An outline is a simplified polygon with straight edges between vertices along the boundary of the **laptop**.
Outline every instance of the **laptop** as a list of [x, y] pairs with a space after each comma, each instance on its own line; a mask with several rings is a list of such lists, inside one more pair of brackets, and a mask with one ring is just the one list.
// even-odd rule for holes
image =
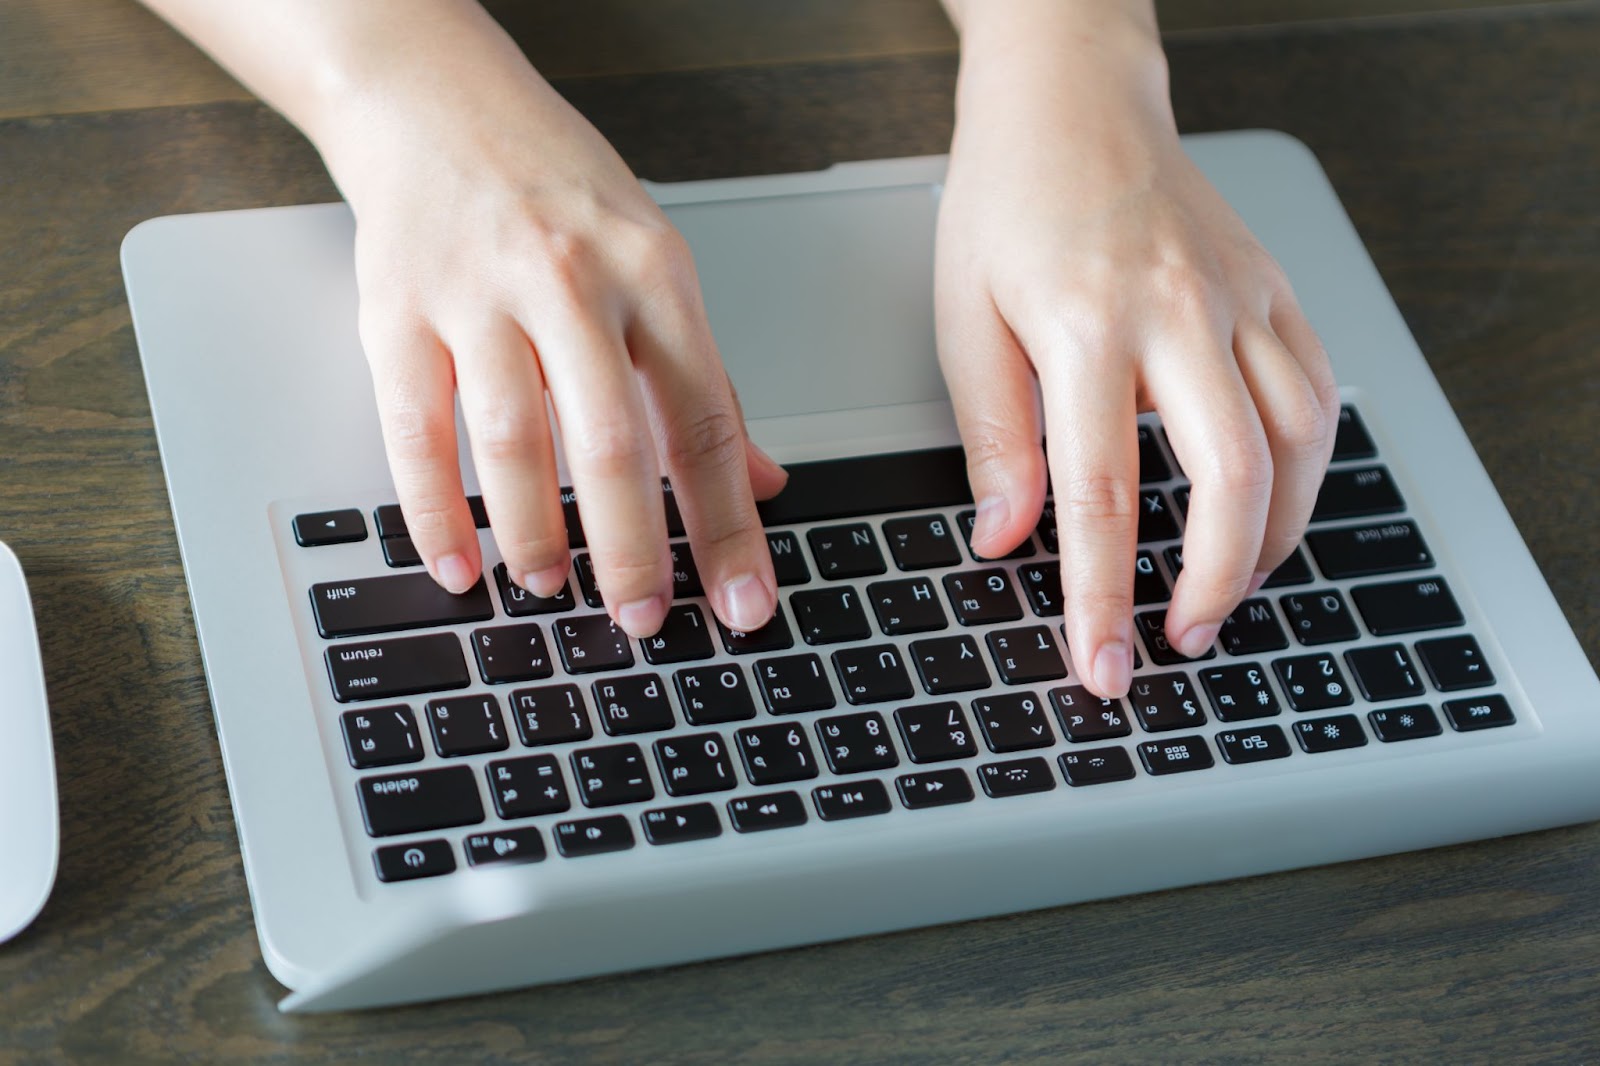
[[292, 1010], [339, 1010], [433, 999], [792, 946], [1454, 843], [1600, 818], [1600, 685], [1311, 152], [1282, 133], [1243, 132], [1188, 137], [1187, 150], [1283, 266], [1331, 355], [1344, 400], [1337, 452], [1307, 541], [1198, 662], [1179, 659], [1150, 625], [1179, 566], [1186, 483], [1153, 416], [1141, 419], [1141, 497], [1162, 514], [1140, 542], [1141, 662], [1128, 700], [1100, 702], [1083, 690], [1060, 627], [1053, 523], [1004, 561], [974, 557], [962, 531], [972, 511], [951, 411], [935, 360], [930, 279], [943, 157], [850, 163], [811, 173], [648, 186], [694, 249], [712, 326], [758, 443], [792, 471], [789, 488], [762, 511], [781, 581], [782, 633], [731, 634], [715, 626], [684, 551], [675, 610], [700, 619], [704, 637], [651, 645], [610, 632], [583, 566], [581, 521], [568, 524], [579, 562], [560, 600], [540, 601], [504, 580], [490, 530], [482, 527], [485, 582], [462, 599], [434, 593], [408, 553], [358, 339], [350, 211], [337, 204], [154, 219], [125, 239], [124, 268], [263, 953]]

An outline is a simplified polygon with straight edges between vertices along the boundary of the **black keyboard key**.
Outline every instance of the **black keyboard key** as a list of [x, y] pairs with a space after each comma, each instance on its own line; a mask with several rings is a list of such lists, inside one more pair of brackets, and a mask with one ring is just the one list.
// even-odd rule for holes
[[971, 636], [931, 638], [912, 642], [908, 648], [924, 688], [929, 694], [938, 695], [988, 687], [990, 679], [976, 642]]
[[816, 645], [866, 639], [872, 634], [856, 590], [848, 586], [835, 586], [792, 593], [790, 598], [795, 624], [806, 643]]
[[[972, 548], [972, 538], [975, 527], [976, 517], [976, 510], [965, 510], [957, 514], [957, 522], [962, 532], [970, 554], [975, 561], [981, 562], [994, 561], [996, 557], [982, 555]], [[1030, 539], [1024, 539], [1020, 544], [999, 559], [1014, 560], [1033, 557], [1035, 550]]]
[[769, 713], [780, 715], [828, 709], [836, 705], [836, 700], [819, 655], [807, 654], [759, 660], [754, 665], [754, 672]]
[[561, 487], [560, 492], [560, 501], [568, 537], [569, 549], [578, 549], [586, 546], [586, 539], [582, 526], [581, 513], [578, 507], [574, 490], [570, 487]]
[[1262, 589], [1272, 589], [1309, 584], [1314, 580], [1314, 575], [1303, 551], [1297, 546], [1287, 559], [1277, 567], [1262, 585]]
[[1050, 791], [1057, 787], [1048, 762], [1039, 756], [982, 765], [977, 770], [978, 778], [987, 795], [993, 798], [1002, 798]]
[[709, 629], [698, 606], [693, 604], [677, 604], [668, 609], [660, 629], [653, 635], [640, 641], [645, 660], [654, 666], [711, 658], [715, 653]]
[[1099, 698], [1082, 686], [1073, 685], [1050, 690], [1049, 696], [1064, 734], [1070, 742], [1083, 743], [1127, 736], [1131, 734], [1130, 720], [1120, 700]]
[[829, 580], [835, 580], [881, 574], [887, 569], [870, 525], [863, 523], [816, 528], [808, 531], [807, 536], [820, 576]]
[[773, 724], [745, 728], [737, 731], [736, 740], [747, 776], [752, 784], [759, 786], [817, 777], [817, 765], [804, 731], [798, 724]]
[[483, 822], [485, 815], [473, 770], [465, 764], [443, 768], [364, 778], [356, 783], [367, 834], [376, 837], [411, 834]]
[[1157, 776], [1201, 770], [1212, 767], [1215, 761], [1202, 735], [1191, 735], [1143, 742], [1138, 745], [1139, 756], [1147, 772]]
[[863, 779], [850, 782], [820, 786], [812, 790], [812, 798], [818, 814], [825, 821], [836, 821], [888, 813], [891, 809], [891, 802], [885, 786], [877, 779]]
[[451, 632], [412, 637], [337, 645], [327, 648], [325, 657], [335, 698], [340, 702], [390, 698], [419, 693], [464, 688], [471, 682], [457, 637]]
[[720, 820], [713, 805], [709, 803], [692, 803], [678, 806], [648, 810], [641, 815], [641, 821], [647, 841], [653, 845], [673, 844], [718, 837], [722, 831]]
[[1050, 628], [1046, 626], [1032, 626], [1016, 629], [990, 632], [985, 636], [998, 673], [1004, 683], [1014, 685], [1039, 683], [1064, 678], [1067, 674], [1067, 668]]
[[1434, 561], [1415, 523], [1408, 520], [1398, 520], [1376, 525], [1308, 531], [1306, 540], [1323, 574], [1333, 580], [1373, 576], [1434, 566]]
[[932, 582], [926, 578], [919, 577], [874, 583], [868, 586], [866, 592], [882, 631], [889, 636], [941, 630], [949, 624]]
[[303, 547], [311, 547], [367, 540], [368, 533], [362, 513], [357, 509], [342, 509], [332, 511], [298, 514], [292, 521], [292, 530], [297, 543]]
[[1134, 712], [1146, 732], [1163, 732], [1194, 727], [1205, 723], [1206, 719], [1195, 684], [1189, 676], [1180, 671], [1134, 677], [1129, 696]]
[[882, 644], [841, 649], [833, 653], [832, 660], [840, 687], [849, 703], [859, 705], [912, 698], [915, 692], [897, 646]]
[[944, 587], [959, 622], [967, 626], [1014, 621], [1022, 618], [1022, 608], [1004, 569], [994, 569], [947, 574], [943, 579]]
[[392, 568], [399, 568], [422, 565], [421, 556], [413, 541], [407, 536], [383, 538], [380, 541], [386, 565]]
[[377, 507], [374, 511], [374, 520], [380, 538], [388, 538], [408, 535], [408, 528], [404, 519], [403, 512], [398, 504], [388, 504]]
[[598, 609], [604, 607], [604, 600], [599, 588], [592, 558], [587, 552], [574, 557], [574, 568], [578, 583], [580, 593], [587, 606]]
[[1225, 761], [1234, 765], [1255, 763], [1288, 757], [1291, 753], [1287, 738], [1281, 728], [1275, 725], [1268, 725], [1239, 730], [1226, 730], [1215, 735], [1217, 746]]
[[1443, 578], [1435, 577], [1353, 587], [1350, 594], [1369, 630], [1375, 635], [1386, 636], [1458, 626], [1464, 621], [1461, 611]]
[[1491, 685], [1495, 683], [1495, 677], [1475, 639], [1470, 635], [1464, 635], [1421, 641], [1415, 645], [1415, 649], [1435, 687], [1441, 691], [1454, 691]]
[[444, 591], [425, 571], [317, 584], [309, 590], [319, 634], [327, 639], [488, 620], [493, 617], [493, 606], [486, 587], [481, 580], [460, 597]]
[[923, 809], [971, 802], [975, 796], [970, 780], [964, 770], [958, 767], [902, 775], [896, 778], [896, 789], [903, 806], [911, 810]]
[[1345, 659], [1363, 696], [1369, 701], [1376, 702], [1421, 695], [1425, 690], [1403, 644], [1391, 644], [1372, 647], [1353, 649], [1345, 653]]
[[1352, 704], [1353, 696], [1333, 655], [1326, 653], [1315, 654], [1275, 660], [1273, 666], [1290, 705], [1297, 712], [1317, 711]]
[[1341, 408], [1337, 425], [1332, 461], [1336, 462], [1360, 459], [1369, 459], [1376, 456], [1376, 448], [1361, 419], [1353, 407], [1346, 405]]
[[894, 713], [909, 758], [916, 763], [939, 762], [976, 755], [978, 748], [960, 705], [951, 701], [935, 704], [902, 707]]
[[663, 783], [668, 793], [674, 796], [696, 795], [732, 789], [737, 783], [732, 762], [720, 733], [709, 732], [665, 738], [654, 742], [654, 750]]
[[527, 864], [543, 861], [548, 855], [540, 831], [531, 825], [486, 833], [469, 835], [463, 842], [468, 863], [472, 866], [514, 865]]
[[897, 567], [904, 572], [957, 565], [963, 561], [944, 515], [933, 514], [913, 517], [895, 518], [883, 523], [883, 533]]
[[1155, 489], [1143, 489], [1140, 494], [1137, 540], [1142, 543], [1172, 540], [1179, 538], [1179, 529], [1170, 504], [1163, 493]]
[[1367, 740], [1356, 714], [1346, 714], [1317, 719], [1301, 720], [1293, 723], [1292, 729], [1302, 749], [1308, 753], [1314, 754], [1366, 746]]
[[857, 714], [821, 718], [816, 724], [820, 744], [831, 771], [837, 775], [881, 770], [898, 766], [899, 760], [881, 715], [874, 711]]
[[1442, 728], [1432, 708], [1423, 704], [1370, 711], [1367, 716], [1369, 724], [1380, 741], [1393, 742], [1436, 736], [1442, 732]]
[[685, 536], [686, 530], [673, 487], [667, 479], [663, 477], [662, 481], [665, 524], [669, 538]]
[[490, 695], [433, 700], [426, 704], [424, 714], [429, 724], [435, 748], [441, 757], [456, 757], [505, 750], [509, 744], [496, 697]]
[[1172, 490], [1172, 496], [1175, 506], [1180, 514], [1187, 518], [1192, 490], [1190, 485], [1179, 485]]
[[1235, 722], [1277, 716], [1282, 710], [1260, 664], [1249, 662], [1201, 669], [1199, 676], [1218, 719], [1225, 722]]
[[1030, 607], [1035, 615], [1041, 617], [1059, 617], [1063, 615], [1062, 592], [1060, 566], [1058, 562], [1029, 563], [1018, 568], [1016, 573]]
[[741, 669], [736, 664], [718, 664], [679, 670], [674, 675], [674, 681], [685, 717], [691, 725], [702, 726], [754, 718], [757, 711]]
[[1153, 665], [1166, 666], [1211, 659], [1216, 655], [1215, 647], [1209, 647], [1204, 654], [1193, 659], [1185, 657], [1170, 645], [1164, 633], [1166, 610], [1157, 610], [1135, 614], [1135, 626], [1143, 637]]
[[593, 732], [580, 688], [572, 683], [514, 690], [508, 699], [521, 742], [526, 746], [542, 746], [592, 738]]
[[1316, 522], [1366, 517], [1398, 512], [1404, 509], [1404, 503], [1386, 468], [1381, 465], [1358, 468], [1328, 471], [1323, 481], [1310, 520]]
[[1171, 588], [1157, 566], [1153, 553], [1147, 550], [1139, 550], [1136, 557], [1133, 589], [1135, 606], [1147, 606], [1169, 602], [1171, 595]]
[[990, 751], [1000, 754], [1049, 746], [1056, 742], [1042, 700], [1031, 692], [1009, 692], [974, 699], [971, 708]]
[[1133, 779], [1137, 774], [1130, 757], [1123, 748], [1115, 746], [1066, 752], [1057, 758], [1064, 779], [1069, 786], [1082, 787]]
[[454, 871], [457, 867], [453, 851], [448, 841], [436, 839], [381, 847], [374, 851], [374, 862], [379, 880], [388, 883], [445, 875]]
[[537, 623], [521, 623], [512, 625], [473, 630], [471, 642], [481, 675], [485, 683], [492, 684], [537, 680], [549, 677], [553, 674], [553, 666], [541, 628]]
[[663, 678], [654, 674], [639, 674], [601, 679], [593, 682], [591, 691], [603, 729], [612, 736], [630, 735], [671, 729], [676, 724]]
[[1450, 700], [1442, 703], [1442, 709], [1452, 728], [1459, 733], [1512, 725], [1515, 721], [1515, 716], [1507, 700], [1498, 694], [1485, 696]]
[[624, 743], [614, 745], [579, 749], [570, 755], [574, 775], [582, 801], [586, 806], [594, 808], [649, 800], [655, 796], [643, 755], [637, 744]]
[[1047, 499], [1042, 508], [1041, 517], [1035, 529], [1046, 552], [1052, 555], [1059, 555], [1059, 533], [1057, 525], [1055, 506], [1053, 500]]
[[491, 796], [497, 814], [504, 819], [517, 819], [564, 812], [572, 806], [557, 757], [550, 754], [536, 754], [510, 759], [493, 761], [485, 768]]
[[1218, 636], [1223, 649], [1232, 655], [1241, 656], [1254, 655], [1288, 648], [1288, 640], [1273, 611], [1270, 601], [1264, 598], [1245, 600], [1223, 622]]
[[564, 857], [575, 858], [626, 850], [634, 846], [635, 840], [629, 820], [623, 815], [604, 816], [556, 823], [553, 834], [557, 849]]
[[481, 495], [470, 495], [465, 498], [476, 529], [486, 529], [491, 527], [485, 503]]
[[629, 637], [605, 614], [566, 617], [551, 625], [563, 665], [568, 673], [582, 673], [632, 667], [634, 660]]
[[672, 572], [672, 595], [674, 599], [683, 599], [702, 595], [704, 591], [692, 553], [690, 546], [687, 542], [674, 542], [669, 544]]
[[418, 731], [410, 707], [397, 705], [347, 712], [341, 715], [342, 731], [350, 764], [357, 769], [368, 769], [420, 761], [424, 756]]
[[504, 611], [509, 617], [522, 617], [545, 614], [569, 612], [575, 608], [575, 602], [570, 583], [564, 583], [561, 591], [552, 597], [540, 597], [524, 589], [510, 578], [505, 563], [499, 563], [493, 571]]
[[1139, 469], [1141, 483], [1147, 483], [1165, 481], [1172, 477], [1172, 472], [1157, 442], [1156, 435], [1151, 427], [1141, 424], [1138, 429]]
[[1280, 601], [1291, 630], [1302, 645], [1313, 646], [1357, 639], [1361, 633], [1341, 594], [1335, 588], [1284, 595]]
[[727, 806], [730, 820], [737, 832], [746, 833], [799, 826], [808, 821], [803, 800], [796, 792], [787, 791], [731, 800]]
[[793, 646], [793, 637], [781, 606], [776, 609], [774, 617], [761, 629], [750, 632], [731, 630], [718, 619], [717, 623], [725, 649], [731, 654], [756, 654], [787, 649]]
[[768, 531], [766, 535], [777, 583], [780, 587], [810, 582], [811, 575], [796, 537], [793, 533]]

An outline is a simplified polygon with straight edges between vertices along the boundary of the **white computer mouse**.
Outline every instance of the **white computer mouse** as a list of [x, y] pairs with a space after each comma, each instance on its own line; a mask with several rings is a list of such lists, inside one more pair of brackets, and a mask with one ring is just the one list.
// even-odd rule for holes
[[0, 943], [24, 929], [43, 907], [55, 879], [59, 845], [58, 813], [53, 752], [45, 687], [30, 598], [21, 568], [14, 554], [0, 542]]

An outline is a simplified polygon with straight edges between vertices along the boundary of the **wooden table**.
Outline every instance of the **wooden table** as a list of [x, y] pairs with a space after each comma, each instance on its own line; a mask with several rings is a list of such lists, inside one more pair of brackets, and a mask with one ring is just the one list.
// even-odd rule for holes
[[[248, 102], [0, 122], [0, 529], [31, 575], [54, 714], [64, 843], [56, 893], [36, 925], [0, 952], [0, 1062], [248, 1059], [595, 1062], [1137, 1060], [1333, 1057], [1438, 1061], [1595, 1061], [1600, 1054], [1600, 827], [1595, 826], [774, 954], [374, 1014], [284, 1018], [273, 1007], [281, 994], [259, 957], [116, 254], [123, 232], [153, 214], [324, 200], [334, 193], [313, 152], [278, 118]], [[1592, 660], [1600, 659], [1600, 116], [1600, 2], [1555, 7], [1173, 38], [1174, 89], [1186, 130], [1274, 126], [1303, 137], [1319, 154]], [[561, 85], [644, 176], [666, 180], [817, 167], [838, 160], [942, 151], [949, 133], [953, 60], [937, 54], [576, 80]]]

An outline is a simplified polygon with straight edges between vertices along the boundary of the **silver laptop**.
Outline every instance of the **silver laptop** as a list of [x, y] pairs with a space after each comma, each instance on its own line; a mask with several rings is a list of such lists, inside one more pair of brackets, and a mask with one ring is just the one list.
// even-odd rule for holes
[[[841, 938], [1458, 842], [1600, 818], [1600, 685], [1313, 156], [1291, 137], [1257, 132], [1190, 137], [1187, 149], [1284, 267], [1331, 354], [1346, 404], [1336, 457], [1305, 544], [1197, 662], [1147, 638], [1130, 699], [1105, 703], [1083, 691], [1060, 632], [1052, 522], [1007, 560], [974, 558], [963, 534], [971, 505], [934, 351], [930, 276], [942, 157], [844, 164], [823, 172], [650, 187], [693, 245], [714, 330], [759, 444], [792, 469], [791, 487], [763, 512], [782, 581], [783, 632], [720, 632], [685, 567], [676, 604], [703, 632], [653, 644], [609, 633], [581, 560], [560, 600], [539, 601], [504, 581], [490, 530], [482, 528], [485, 584], [459, 600], [429, 591], [397, 512], [357, 333], [351, 214], [340, 204], [165, 218], [139, 225], [123, 245], [125, 271], [264, 956], [295, 1010], [344, 1009], [437, 998]], [[1139, 614], [1157, 617], [1180, 560], [1186, 485], [1153, 418], [1141, 422], [1142, 495], [1162, 517], [1141, 531]]]

